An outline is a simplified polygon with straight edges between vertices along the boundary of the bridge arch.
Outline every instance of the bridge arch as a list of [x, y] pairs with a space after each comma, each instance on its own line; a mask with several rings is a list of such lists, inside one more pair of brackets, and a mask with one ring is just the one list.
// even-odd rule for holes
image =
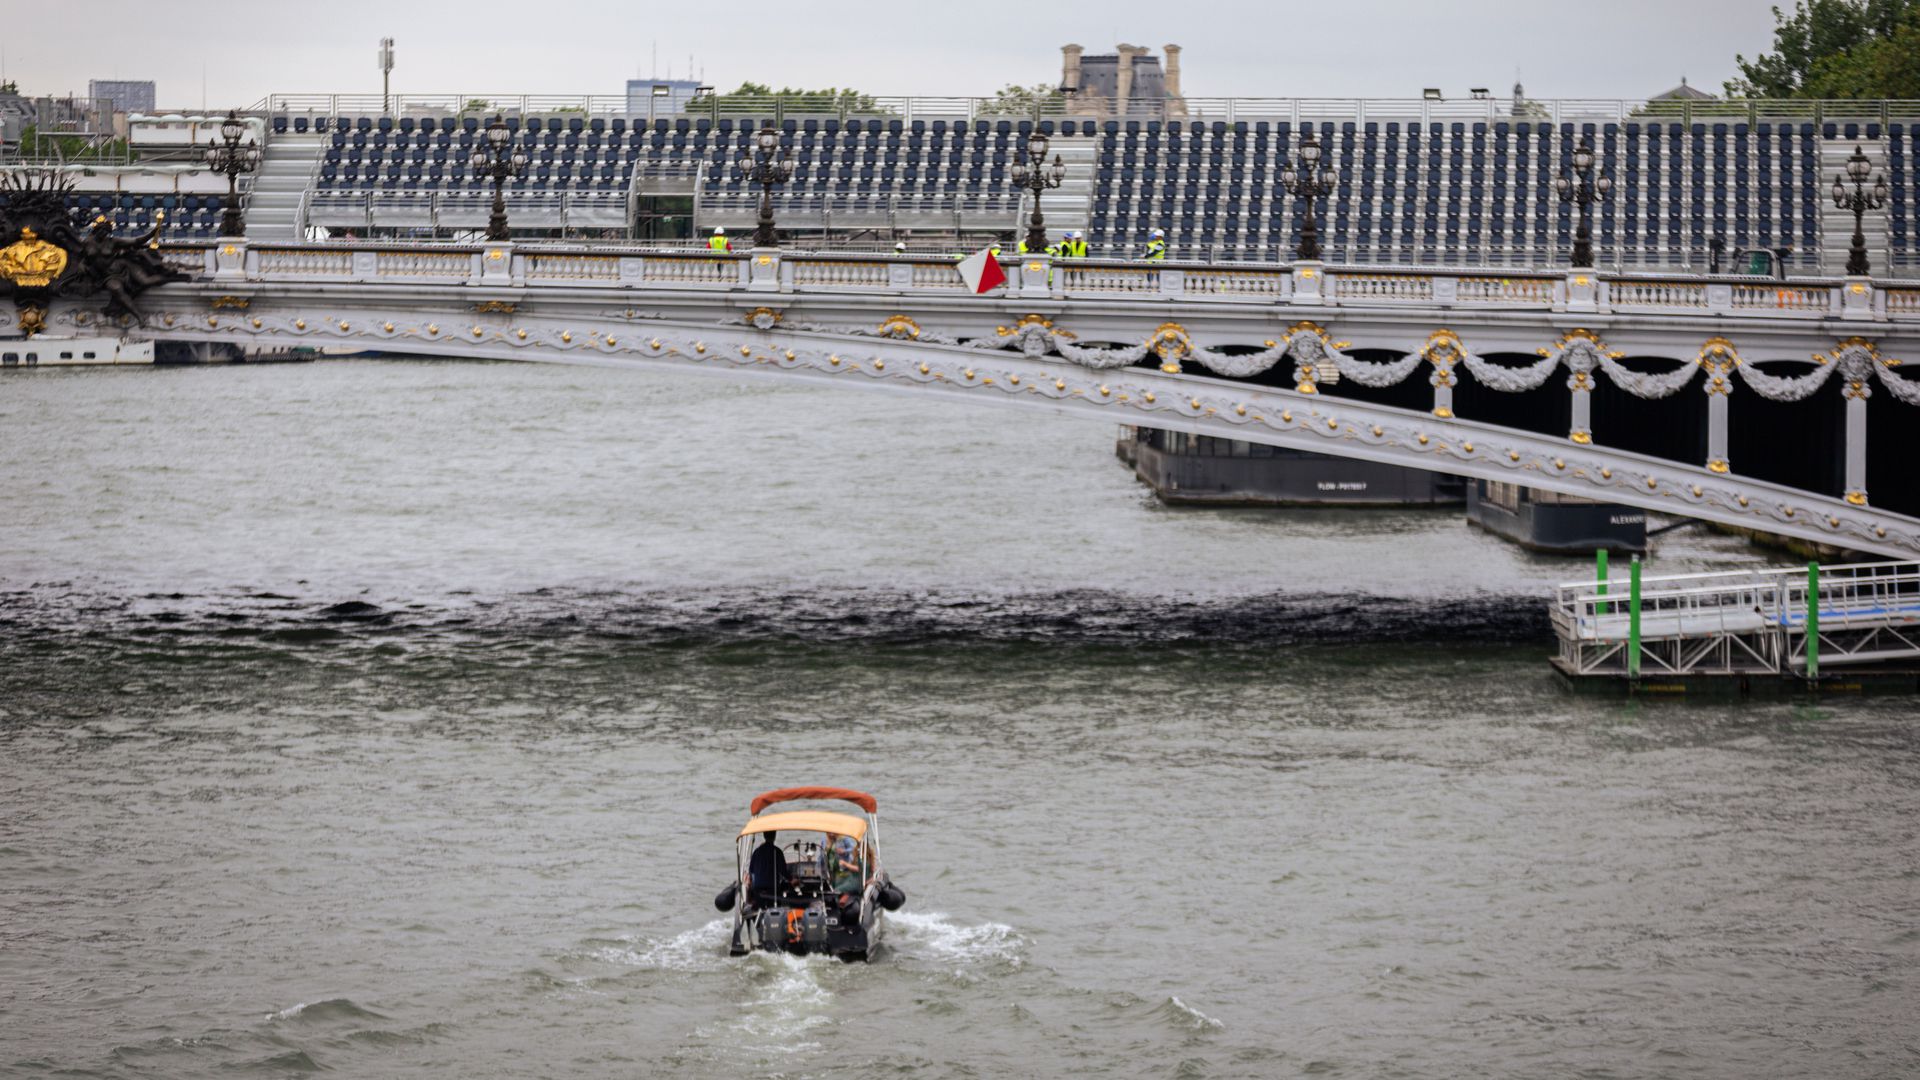
[[[923, 320], [903, 315], [855, 324], [807, 320], [763, 307], [709, 320], [602, 302], [522, 311], [516, 301], [466, 301], [458, 315], [426, 316], [417, 293], [363, 290], [352, 296], [259, 297], [221, 307], [217, 296], [171, 306], [153, 319], [153, 335], [177, 340], [355, 346], [421, 354], [621, 367], [634, 366], [823, 382], [1214, 436], [1531, 486], [1894, 556], [1920, 555], [1920, 521], [1867, 504], [1738, 475], [1707, 462], [1686, 463], [1468, 419], [1453, 413], [1442, 371], [1513, 387], [1603, 372], [1643, 391], [1672, 393], [1716, 374], [1699, 360], [1657, 375], [1624, 368], [1596, 334], [1570, 331], [1527, 368], [1494, 363], [1437, 332], [1413, 343], [1394, 361], [1369, 363], [1350, 354], [1351, 345], [1314, 321], [1297, 319], [1248, 351], [1196, 344], [1194, 332], [1169, 318], [1124, 346], [1091, 346], [1044, 315], [1028, 313], [969, 336], [933, 331]], [[1391, 387], [1425, 373], [1437, 404], [1422, 410], [1324, 393], [1319, 385], [1338, 376]], [[1850, 371], [1865, 380], [1899, 378], [1873, 366], [1872, 355], [1854, 346]], [[1258, 386], [1247, 376], [1291, 365], [1293, 387]], [[81, 310], [61, 310], [55, 320], [83, 328], [93, 317]]]

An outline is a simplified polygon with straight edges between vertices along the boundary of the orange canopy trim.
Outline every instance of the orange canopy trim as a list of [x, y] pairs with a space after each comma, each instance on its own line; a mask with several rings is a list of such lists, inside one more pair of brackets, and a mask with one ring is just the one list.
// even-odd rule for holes
[[849, 789], [830, 787], [795, 787], [766, 792], [755, 797], [750, 804], [750, 815], [758, 816], [768, 805], [782, 802], [811, 799], [847, 801], [856, 804], [869, 813], [877, 813], [877, 801], [873, 795]]

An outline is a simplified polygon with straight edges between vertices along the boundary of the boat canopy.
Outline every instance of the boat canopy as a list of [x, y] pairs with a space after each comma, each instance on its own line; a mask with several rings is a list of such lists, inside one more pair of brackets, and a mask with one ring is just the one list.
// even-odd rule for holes
[[808, 786], [782, 789], [766, 792], [755, 797], [750, 804], [750, 815], [759, 815], [767, 806], [781, 802], [812, 799], [845, 801], [854, 803], [870, 814], [877, 812], [877, 799], [869, 794], [845, 788]]
[[855, 815], [823, 811], [788, 811], [757, 816], [747, 823], [738, 836], [743, 837], [753, 834], [775, 832], [821, 832], [864, 839], [869, 824], [866, 819]]

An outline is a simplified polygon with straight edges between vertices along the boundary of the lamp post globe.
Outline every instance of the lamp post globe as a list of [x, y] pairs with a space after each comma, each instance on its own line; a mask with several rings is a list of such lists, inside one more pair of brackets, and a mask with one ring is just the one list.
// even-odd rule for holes
[[1046, 191], [1062, 186], [1066, 170], [1063, 160], [1056, 154], [1051, 164], [1045, 160], [1051, 144], [1048, 136], [1036, 127], [1029, 135], [1024, 148], [1016, 152], [1016, 159], [1009, 175], [1015, 187], [1031, 195], [1032, 207], [1027, 232], [1021, 243], [1026, 254], [1039, 254], [1047, 248], [1045, 223], [1041, 205], [1041, 195]]
[[752, 139], [750, 150], [738, 160], [737, 165], [743, 178], [761, 188], [757, 219], [753, 242], [755, 247], [776, 247], [778, 242], [773, 213], [771, 194], [774, 185], [786, 183], [793, 175], [794, 163], [781, 149], [779, 133], [770, 124], [764, 126]]
[[229, 188], [223, 212], [220, 235], [224, 237], [244, 237], [244, 221], [238, 199], [238, 176], [257, 172], [261, 159], [261, 152], [253, 140], [249, 139], [243, 144], [241, 140], [247, 129], [246, 123], [239, 118], [236, 110], [231, 110], [220, 126], [220, 140], [210, 140], [203, 156], [210, 170], [216, 174], [226, 176]]
[[492, 205], [485, 237], [488, 241], [501, 242], [509, 240], [511, 235], [504, 197], [504, 185], [507, 180], [524, 176], [530, 159], [525, 152], [511, 145], [512, 133], [501, 118], [495, 117], [484, 130], [484, 141], [475, 144], [469, 160], [476, 177], [492, 180]]
[[1594, 204], [1607, 201], [1611, 198], [1614, 186], [1611, 177], [1604, 174], [1596, 178], [1592, 175], [1595, 163], [1595, 155], [1590, 145], [1583, 142], [1572, 151], [1568, 172], [1564, 172], [1554, 179], [1554, 188], [1561, 201], [1575, 206], [1578, 214], [1572, 260], [1575, 268], [1592, 268], [1594, 261], [1591, 239], [1591, 208]]
[[1305, 209], [1296, 244], [1295, 256], [1298, 261], [1319, 261], [1322, 253], [1318, 242], [1317, 201], [1334, 190], [1338, 177], [1330, 163], [1322, 164], [1323, 149], [1316, 136], [1309, 133], [1299, 146], [1297, 166], [1291, 159], [1283, 164], [1281, 179], [1283, 188], [1298, 199], [1304, 200]]
[[[1867, 210], [1883, 208], [1887, 203], [1889, 191], [1884, 175], [1878, 176], [1871, 190], [1867, 189], [1866, 182], [1872, 171], [1871, 162], [1857, 145], [1855, 151], [1845, 164], [1845, 178], [1836, 173], [1831, 192], [1836, 208], [1851, 211], [1854, 216], [1854, 227], [1846, 270], [1848, 276], [1864, 277], [1871, 273], [1864, 233], [1864, 215]], [[1846, 180], [1852, 181], [1852, 191], [1847, 190]]]

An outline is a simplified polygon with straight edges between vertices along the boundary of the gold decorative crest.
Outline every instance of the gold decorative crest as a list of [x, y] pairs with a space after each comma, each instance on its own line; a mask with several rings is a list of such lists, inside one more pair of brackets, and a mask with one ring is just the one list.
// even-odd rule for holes
[[1165, 322], [1157, 328], [1149, 342], [1149, 348], [1162, 359], [1161, 371], [1170, 374], [1177, 374], [1181, 372], [1180, 360], [1192, 354], [1193, 346], [1189, 335], [1179, 323]]
[[998, 336], [1005, 337], [1023, 333], [1030, 327], [1038, 327], [1047, 331], [1052, 336], [1073, 340], [1078, 337], [1072, 332], [1056, 328], [1051, 320], [1037, 313], [1023, 316], [1011, 327], [998, 325], [996, 332]]
[[[921, 329], [915, 320], [904, 314], [895, 314], [885, 319], [876, 329], [879, 336], [896, 339], [918, 339]], [[778, 319], [778, 313], [773, 316]]]
[[39, 238], [31, 228], [22, 228], [19, 240], [0, 250], [0, 275], [18, 288], [43, 288], [61, 275], [68, 264], [68, 255], [63, 249]]
[[489, 300], [476, 302], [473, 306], [474, 313], [493, 313], [512, 314], [517, 311], [517, 303], [510, 301]]

